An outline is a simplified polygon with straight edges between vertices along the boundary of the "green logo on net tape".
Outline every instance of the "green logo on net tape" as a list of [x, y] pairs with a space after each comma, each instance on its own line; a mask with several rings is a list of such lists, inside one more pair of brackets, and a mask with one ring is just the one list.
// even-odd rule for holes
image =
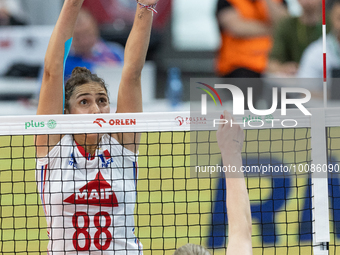
[[53, 129], [57, 126], [57, 122], [54, 120], [52, 119], [48, 121], [47, 124], [48, 128]]

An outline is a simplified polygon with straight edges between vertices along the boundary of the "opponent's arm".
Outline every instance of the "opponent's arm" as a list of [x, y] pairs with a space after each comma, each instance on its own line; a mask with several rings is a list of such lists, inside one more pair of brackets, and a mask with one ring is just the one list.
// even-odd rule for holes
[[233, 124], [232, 128], [230, 125], [231, 116], [226, 110], [224, 113], [224, 119], [228, 120], [228, 124], [220, 125], [217, 134], [217, 141], [222, 155], [223, 165], [228, 167], [229, 165], [236, 168], [238, 172], [226, 172], [226, 182], [227, 204], [228, 226], [229, 240], [226, 254], [229, 255], [252, 255], [252, 240], [251, 242], [252, 224], [249, 198], [243, 174], [240, 170], [242, 165], [241, 153], [244, 139], [244, 133], [240, 126]]
[[[153, 12], [145, 8], [140, 8], [142, 5], [137, 4], [135, 17], [133, 26], [126, 44], [124, 58], [124, 65], [122, 73], [122, 77], [119, 88], [117, 103], [117, 113], [138, 112], [142, 112], [142, 102], [141, 79], [141, 74], [145, 61], [150, 39], [153, 16]], [[140, 136], [132, 133], [128, 134], [119, 134], [119, 142], [132, 151], [137, 151], [136, 144], [139, 142]], [[159, 0], [140, 0], [140, 3], [150, 6], [156, 4]]]
[[[57, 22], [52, 34], [45, 57], [44, 69], [37, 114], [39, 115], [58, 114], [62, 114], [64, 110], [63, 107], [63, 67], [65, 48], [65, 44], [73, 35], [74, 28], [77, 18], [79, 12], [84, 0], [65, 0], [64, 4]], [[60, 139], [60, 135], [52, 136], [41, 135], [36, 137], [37, 153], [38, 156], [45, 156], [48, 152], [48, 148], [42, 146], [47, 146], [47, 140], [50, 145], [55, 145]]]

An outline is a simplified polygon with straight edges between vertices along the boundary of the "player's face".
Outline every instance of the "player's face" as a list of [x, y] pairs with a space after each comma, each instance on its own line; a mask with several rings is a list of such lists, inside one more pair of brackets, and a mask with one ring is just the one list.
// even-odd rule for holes
[[336, 37], [340, 38], [340, 4], [335, 4], [332, 9], [331, 16], [332, 26], [335, 36], [338, 36]]
[[109, 113], [110, 111], [109, 99], [107, 93], [104, 88], [100, 85], [96, 83], [89, 83], [76, 87], [71, 96], [69, 102], [69, 111], [66, 113], [73, 114], [90, 114]]

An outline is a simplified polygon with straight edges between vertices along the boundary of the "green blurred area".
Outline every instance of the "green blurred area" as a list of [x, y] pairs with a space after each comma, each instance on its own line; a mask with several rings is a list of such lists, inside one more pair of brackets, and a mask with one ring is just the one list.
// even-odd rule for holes
[[37, 193], [35, 178], [35, 152], [33, 136], [0, 136], [0, 203], [1, 207], [0, 212], [0, 251], [4, 254], [41, 254], [38, 252], [46, 252], [48, 240], [46, 229], [46, 221], [39, 197]]

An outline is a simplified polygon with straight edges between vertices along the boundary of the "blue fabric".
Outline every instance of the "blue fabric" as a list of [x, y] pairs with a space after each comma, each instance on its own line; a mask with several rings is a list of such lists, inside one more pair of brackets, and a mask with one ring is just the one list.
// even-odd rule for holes
[[[70, 51], [73, 38], [71, 37], [70, 39], [65, 42], [64, 58], [63, 67], [64, 75], [65, 73], [65, 69], [66, 61], [68, 57]], [[65, 102], [65, 85], [63, 81], [63, 106], [62, 111], [64, 114]]]
[[85, 67], [92, 72], [97, 65], [108, 64], [122, 64], [124, 59], [124, 47], [116, 43], [108, 42], [103, 40], [99, 40], [93, 47], [92, 52], [92, 56], [85, 58], [81, 56], [77, 55], [72, 51], [70, 53], [66, 61], [64, 76], [64, 80], [69, 79], [71, 75], [74, 68], [77, 67]]
[[67, 59], [65, 64], [64, 73], [64, 80], [66, 80], [70, 78], [73, 70], [76, 67], [85, 67], [91, 71], [91, 72], [93, 71], [94, 63], [92, 63], [88, 61], [83, 60], [82, 58], [78, 56], [74, 56], [70, 55]]

